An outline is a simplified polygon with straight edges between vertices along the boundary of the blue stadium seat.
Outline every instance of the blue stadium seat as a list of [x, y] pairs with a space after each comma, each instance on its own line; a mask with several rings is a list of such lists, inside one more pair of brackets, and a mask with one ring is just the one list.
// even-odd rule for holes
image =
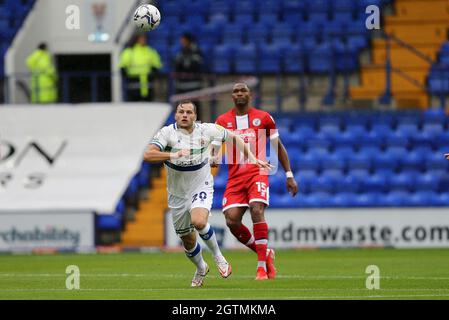
[[277, 23], [279, 24], [275, 24], [272, 30], [271, 35], [271, 41], [273, 42], [291, 44], [293, 39], [294, 30], [291, 24], [285, 23]]
[[306, 13], [305, 7], [306, 3], [304, 1], [290, 0], [284, 0], [283, 2], [282, 11], [282, 15], [283, 19], [282, 20], [288, 23], [295, 23], [299, 20], [305, 20], [305, 11]]
[[443, 124], [441, 123], [427, 123], [423, 125], [422, 130], [424, 134], [428, 134], [430, 136], [435, 137], [439, 135], [444, 132]]
[[281, 70], [281, 48], [277, 45], [270, 45], [262, 44], [259, 51], [259, 71], [263, 73], [279, 73]]
[[332, 201], [332, 197], [333, 196], [328, 193], [324, 192], [313, 192], [315, 193], [310, 193], [306, 198], [305, 205], [308, 207], [316, 208], [327, 207], [331, 205]]
[[259, 45], [267, 43], [270, 37], [271, 29], [271, 25], [266, 22], [262, 23], [259, 23], [261, 22], [251, 25], [251, 27], [247, 29], [247, 41], [252, 43], [256, 45]]
[[389, 181], [389, 186], [390, 190], [395, 191], [412, 191], [413, 189], [417, 174], [413, 172], [406, 171], [392, 176]]
[[308, 2], [308, 16], [309, 20], [314, 21], [325, 21], [329, 20], [330, 1], [328, 0], [313, 0], [315, 1]]
[[203, 25], [200, 29], [199, 27], [197, 35], [198, 37], [198, 42], [202, 48], [205, 45], [215, 45], [221, 42], [223, 29], [218, 25], [215, 23], [210, 23]]
[[247, 44], [237, 47], [235, 50], [236, 54], [235, 67], [235, 71], [238, 73], [249, 74], [257, 72], [257, 54], [255, 45], [251, 44]]
[[307, 62], [305, 61], [306, 57], [305, 53], [302, 47], [298, 44], [294, 44], [288, 50], [284, 52], [283, 57], [284, 61], [283, 62], [283, 68], [284, 72], [291, 73], [301, 73], [305, 71], [306, 66]]
[[332, 197], [333, 203], [334, 207], [352, 207], [356, 206], [356, 204], [357, 194], [352, 192], [341, 192], [336, 194]]
[[427, 170], [448, 170], [449, 168], [449, 161], [444, 158], [443, 154], [442, 154], [438, 152], [433, 152], [425, 155], [425, 165]]
[[406, 205], [410, 196], [411, 196], [409, 192], [403, 191], [392, 191], [384, 196], [381, 201], [388, 206], [395, 207], [401, 207]]
[[431, 191], [438, 192], [439, 190], [440, 176], [433, 174], [431, 170], [430, 172], [424, 174], [418, 175], [418, 176], [415, 181], [415, 190], [418, 191]]
[[365, 126], [364, 126], [360, 124], [349, 124], [347, 125], [346, 126], [346, 131], [351, 133], [355, 136], [360, 136], [365, 135], [368, 133]]
[[412, 123], [408, 123], [403, 124], [399, 124], [396, 128], [396, 132], [407, 137], [413, 137], [419, 134], [419, 129], [417, 125]]
[[210, 3], [209, 13], [210, 15], [221, 14], [227, 16], [225, 17], [230, 17], [233, 11], [232, 9], [233, 7], [233, 2], [235, 1], [229, 0], [217, 0]]
[[245, 40], [244, 35], [245, 37], [246, 31], [246, 24], [236, 23], [234, 24], [230, 24], [226, 26], [223, 31], [222, 36], [222, 42], [224, 43], [228, 43], [234, 46], [243, 43]]
[[425, 155], [418, 151], [414, 150], [409, 152], [408, 152], [406, 156], [400, 160], [400, 165], [403, 170], [410, 170], [408, 169], [415, 170], [419, 170], [421, 171], [425, 169], [424, 163]]
[[352, 158], [348, 159], [348, 168], [351, 170], [359, 169], [368, 171], [372, 168], [371, 167], [372, 158], [365, 154], [361, 153], [356, 153]]
[[369, 176], [369, 172], [365, 170], [355, 170], [351, 171], [341, 180], [337, 181], [335, 187], [337, 192], [349, 192], [356, 193], [362, 191], [362, 182], [363, 182], [365, 178]]
[[332, 169], [342, 171], [346, 169], [346, 159], [339, 156], [341, 155], [333, 153], [330, 155], [327, 160], [323, 161], [322, 165], [322, 169], [325, 170], [330, 170]]
[[391, 135], [392, 134], [392, 130], [390, 125], [389, 124], [381, 123], [376, 123], [372, 124], [370, 133], [374, 135], [374, 134], [380, 137], [381, 138], [385, 138]]
[[384, 152], [377, 154], [373, 160], [373, 165], [376, 171], [377, 170], [393, 170], [393, 171], [397, 169], [399, 164], [397, 159], [393, 157], [388, 153]]
[[346, 162], [348, 159], [353, 157], [354, 151], [353, 147], [348, 145], [343, 145], [334, 149], [333, 155], [336, 156]]
[[321, 163], [321, 159], [316, 155], [310, 153], [306, 153], [301, 156], [296, 162], [297, 162], [297, 166], [302, 170], [312, 170], [317, 171], [320, 167]]
[[300, 168], [296, 173], [295, 175], [299, 186], [301, 187], [299, 188], [301, 193], [309, 193], [310, 191], [310, 186], [313, 182], [318, 176], [317, 171], [314, 169], [308, 169], [301, 167]]
[[319, 45], [311, 51], [309, 58], [309, 67], [311, 72], [318, 73], [328, 73], [334, 68], [333, 61], [333, 54], [331, 48], [331, 43], [326, 42]]
[[439, 206], [440, 202], [440, 200], [438, 194], [432, 191], [427, 190], [423, 190], [423, 191], [416, 192], [412, 194], [411, 195], [407, 202], [411, 206], [420, 206], [424, 207], [435, 206]]
[[352, 20], [354, 16], [355, 6], [355, 2], [352, 0], [334, 0], [333, 3], [333, 9], [332, 11], [334, 20], [345, 21]]
[[232, 71], [232, 65], [233, 55], [232, 46], [228, 44], [223, 44], [215, 47], [213, 51], [213, 55], [212, 70], [213, 72], [220, 73], [224, 74], [229, 73]]
[[367, 193], [363, 193], [356, 196], [355, 202], [355, 206], [360, 207], [378, 207], [380, 204], [380, 200], [383, 196], [383, 194], [379, 192], [371, 192]]
[[363, 147], [363, 146], [359, 149], [359, 153], [364, 154], [370, 158], [373, 158], [378, 154], [382, 152], [382, 150], [376, 146], [369, 146]]
[[388, 191], [388, 185], [389, 179], [390, 177], [384, 174], [380, 173], [375, 173], [367, 177], [367, 179], [361, 182], [364, 192], [384, 192]]

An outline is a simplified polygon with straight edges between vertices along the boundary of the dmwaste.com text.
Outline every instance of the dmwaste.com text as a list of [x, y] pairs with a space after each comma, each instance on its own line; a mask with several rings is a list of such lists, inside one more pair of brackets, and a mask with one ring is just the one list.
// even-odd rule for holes
[[433, 225], [429, 226], [417, 225], [406, 225], [394, 228], [390, 226], [375, 225], [375, 224], [355, 226], [296, 226], [292, 222], [282, 228], [270, 228], [269, 233], [270, 241], [274, 242], [304, 244], [310, 245], [337, 244], [355, 245], [366, 244], [391, 245], [418, 243], [443, 244], [449, 244], [449, 225]]

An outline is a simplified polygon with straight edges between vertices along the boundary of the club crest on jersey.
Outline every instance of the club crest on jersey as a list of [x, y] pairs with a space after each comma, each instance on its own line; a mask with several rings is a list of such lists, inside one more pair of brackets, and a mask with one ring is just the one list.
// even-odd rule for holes
[[254, 126], [259, 126], [261, 124], [261, 120], [259, 118], [255, 118], [252, 122]]
[[227, 125], [228, 128], [232, 128], [232, 122], [228, 122]]

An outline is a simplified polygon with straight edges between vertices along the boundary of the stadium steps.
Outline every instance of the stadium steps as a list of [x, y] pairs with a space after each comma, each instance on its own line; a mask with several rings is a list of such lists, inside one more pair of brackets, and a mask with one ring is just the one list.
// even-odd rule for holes
[[[395, 2], [395, 16], [385, 17], [385, 28], [387, 32], [413, 46], [433, 60], [436, 60], [438, 51], [442, 43], [446, 41], [449, 22], [449, 0], [399, 0]], [[360, 71], [360, 85], [350, 87], [350, 95], [357, 106], [357, 101], [378, 99], [383, 93], [385, 89], [385, 42], [381, 39], [373, 39], [371, 52], [372, 58], [371, 63], [363, 66]], [[399, 69], [425, 87], [430, 66], [429, 63], [419, 58], [409, 50], [392, 42], [391, 49], [391, 67]], [[398, 108], [408, 108], [412, 106], [424, 109], [429, 106], [429, 97], [426, 91], [417, 87], [393, 71], [392, 76], [391, 92]]]
[[136, 213], [134, 221], [127, 222], [126, 228], [122, 236], [121, 247], [160, 247], [164, 245], [164, 220], [167, 207], [166, 176], [166, 170], [162, 168], [160, 177], [155, 178], [152, 182], [152, 187], [148, 192], [148, 197], [140, 202], [139, 209]]

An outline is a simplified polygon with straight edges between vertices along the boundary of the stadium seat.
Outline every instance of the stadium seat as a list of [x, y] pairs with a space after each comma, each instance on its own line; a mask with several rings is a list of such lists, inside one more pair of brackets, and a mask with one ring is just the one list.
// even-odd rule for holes
[[268, 43], [269, 39], [270, 39], [271, 25], [267, 22], [258, 22], [258, 23], [251, 25], [251, 27], [247, 29], [247, 41], [257, 45]]
[[405, 170], [410, 170], [408, 169], [423, 171], [425, 168], [424, 163], [425, 155], [418, 151], [415, 150], [408, 152], [406, 156], [400, 160], [400, 164], [402, 169]]
[[373, 160], [373, 165], [375, 170], [386, 170], [384, 169], [395, 171], [398, 167], [398, 161], [388, 153], [384, 152], [382, 152], [375, 156]]
[[376, 207], [380, 206], [380, 200], [383, 196], [383, 194], [379, 192], [367, 192], [360, 194], [356, 195], [355, 202], [354, 206], [361, 207]]
[[356, 206], [356, 202], [357, 194], [352, 192], [339, 192], [332, 197], [333, 206], [342, 208], [343, 207], [352, 207]]
[[447, 170], [449, 167], [449, 161], [444, 158], [443, 154], [442, 154], [438, 152], [433, 152], [425, 155], [425, 165], [427, 170]]
[[247, 44], [237, 47], [235, 50], [236, 53], [235, 68], [236, 73], [249, 74], [255, 73], [257, 70], [257, 55], [256, 48], [254, 44]]
[[411, 195], [407, 202], [410, 206], [418, 207], [421, 206], [429, 207], [430, 206], [439, 206], [440, 202], [440, 200], [437, 193], [427, 190], [421, 190], [423, 191], [416, 192], [412, 194]]
[[438, 192], [439, 190], [440, 177], [435, 174], [434, 175], [431, 170], [431, 172], [429, 173], [422, 174], [417, 177], [415, 181], [415, 186], [414, 186], [416, 191], [431, 191]]
[[389, 182], [389, 184], [390, 190], [395, 191], [409, 191], [407, 192], [413, 191], [413, 187], [416, 179], [416, 173], [406, 171], [392, 176]]
[[225, 27], [222, 33], [222, 43], [226, 43], [232, 45], [237, 45], [241, 44], [245, 42], [245, 38], [244, 37], [246, 33], [246, 25], [242, 23], [233, 23], [235, 24], [230, 24]]
[[283, 71], [287, 73], [304, 73], [306, 66], [306, 56], [304, 51], [302, 47], [298, 44], [293, 44], [283, 55]]
[[213, 51], [213, 56], [214, 58], [212, 64], [212, 71], [217, 73], [226, 74], [231, 72], [232, 68], [232, 62], [233, 58], [232, 49], [231, 45], [226, 44], [222, 44], [215, 47]]
[[352, 170], [357, 169], [370, 170], [371, 168], [372, 158], [368, 157], [366, 154], [360, 153], [355, 153], [352, 158], [348, 159], [348, 168]]
[[281, 70], [281, 48], [277, 45], [273, 45], [261, 44], [259, 52], [259, 59], [260, 59], [258, 64], [259, 68], [259, 72], [266, 73], [279, 73]]
[[411, 196], [409, 192], [403, 191], [392, 191], [387, 194], [382, 198], [382, 202], [388, 206], [393, 207], [399, 207], [406, 206], [409, 198]]

